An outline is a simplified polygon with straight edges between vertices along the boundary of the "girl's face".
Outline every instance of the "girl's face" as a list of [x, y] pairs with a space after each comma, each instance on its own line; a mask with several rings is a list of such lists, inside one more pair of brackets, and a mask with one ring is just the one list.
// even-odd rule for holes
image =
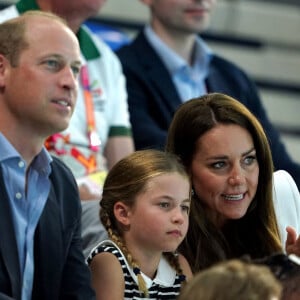
[[258, 183], [259, 171], [259, 166], [256, 157], [256, 150], [251, 136], [247, 130], [237, 125], [217, 125], [198, 139], [196, 143], [196, 149], [191, 166], [192, 183], [196, 194], [205, 207], [208, 216], [217, 227], [223, 226], [226, 221], [230, 219], [237, 219], [242, 218], [245, 214], [256, 193]]
[[188, 178], [184, 177], [177, 172], [156, 176], [148, 182], [146, 190], [135, 198], [135, 204], [133, 208], [127, 208], [128, 231], [123, 232], [128, 248], [140, 249], [144, 253], [149, 254], [175, 251], [186, 235], [188, 227], [188, 219], [190, 204], [190, 184]]

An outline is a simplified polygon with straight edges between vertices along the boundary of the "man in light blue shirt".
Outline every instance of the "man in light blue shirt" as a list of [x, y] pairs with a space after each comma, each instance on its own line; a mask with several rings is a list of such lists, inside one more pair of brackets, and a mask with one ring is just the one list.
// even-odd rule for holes
[[49, 13], [29, 12], [22, 16], [0, 24], [0, 109], [1, 113], [0, 126], [0, 237], [0, 299], [36, 300], [41, 299], [94, 299], [94, 292], [91, 287], [89, 270], [85, 264], [82, 252], [80, 219], [81, 209], [76, 181], [68, 168], [56, 158], [52, 158], [44, 147], [45, 139], [50, 135], [66, 128], [74, 110], [77, 94], [77, 79], [81, 65], [80, 49], [76, 36], [61, 18]]
[[147, 25], [144, 30], [144, 34], [153, 48], [164, 63], [172, 78], [173, 82], [182, 101], [183, 102], [207, 93], [207, 90], [204, 82], [209, 70], [209, 64], [212, 56], [212, 52], [206, 44], [198, 36], [195, 42], [193, 53], [193, 62], [190, 64], [164, 42], [155, 32], [150, 25]]
[[[33, 251], [34, 247], [34, 235], [37, 224], [46, 202], [50, 189], [50, 184], [49, 177], [51, 170], [50, 164], [52, 160], [50, 156], [45, 149], [38, 154], [31, 164], [29, 169], [24, 160], [13, 146], [0, 132], [0, 160], [4, 182], [9, 199], [15, 233], [17, 246], [18, 250], [20, 267], [23, 274], [22, 282], [23, 286], [22, 291], [22, 299], [30, 299], [33, 283], [34, 263], [33, 259], [34, 255]], [[28, 174], [25, 173], [28, 168]]]

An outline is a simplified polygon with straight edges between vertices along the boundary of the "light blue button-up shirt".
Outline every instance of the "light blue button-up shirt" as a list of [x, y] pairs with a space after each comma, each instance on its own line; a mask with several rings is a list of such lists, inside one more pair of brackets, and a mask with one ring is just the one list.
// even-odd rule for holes
[[164, 63], [172, 78], [174, 84], [182, 101], [186, 101], [192, 98], [198, 97], [206, 93], [207, 91], [205, 84], [205, 79], [208, 73], [210, 63], [212, 56], [212, 52], [200, 37], [196, 39], [193, 57], [193, 62], [191, 66], [172, 49], [165, 44], [153, 30], [150, 25], [145, 27], [144, 32], [148, 41], [155, 50]]
[[0, 163], [12, 213], [20, 264], [20, 270], [22, 278], [22, 300], [31, 300], [34, 274], [34, 234], [40, 217], [46, 202], [50, 189], [50, 184], [49, 175], [51, 171], [50, 163], [52, 160], [48, 152], [44, 149], [37, 155], [27, 171], [27, 185], [25, 180], [27, 167], [26, 163], [20, 155], [4, 136], [0, 132]]

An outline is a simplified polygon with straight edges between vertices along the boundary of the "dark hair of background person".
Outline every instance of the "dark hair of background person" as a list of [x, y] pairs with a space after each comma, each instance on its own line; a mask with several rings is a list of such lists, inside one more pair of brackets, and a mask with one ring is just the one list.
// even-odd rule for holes
[[280, 254], [274, 254], [270, 256], [264, 257], [260, 259], [252, 260], [252, 263], [254, 263], [268, 266], [275, 276], [281, 283], [283, 288], [282, 289], [282, 293], [281, 300], [299, 300], [300, 296], [300, 258], [294, 255], [287, 255], [279, 253]]

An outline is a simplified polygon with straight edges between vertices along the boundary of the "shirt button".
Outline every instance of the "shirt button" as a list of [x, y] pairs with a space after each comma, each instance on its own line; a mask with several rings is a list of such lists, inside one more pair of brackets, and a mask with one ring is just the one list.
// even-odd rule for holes
[[21, 199], [22, 198], [22, 194], [19, 192], [18, 191], [15, 195], [16, 199]]
[[18, 166], [20, 167], [18, 168], [23, 168], [25, 164], [24, 163], [23, 161], [19, 161]]

